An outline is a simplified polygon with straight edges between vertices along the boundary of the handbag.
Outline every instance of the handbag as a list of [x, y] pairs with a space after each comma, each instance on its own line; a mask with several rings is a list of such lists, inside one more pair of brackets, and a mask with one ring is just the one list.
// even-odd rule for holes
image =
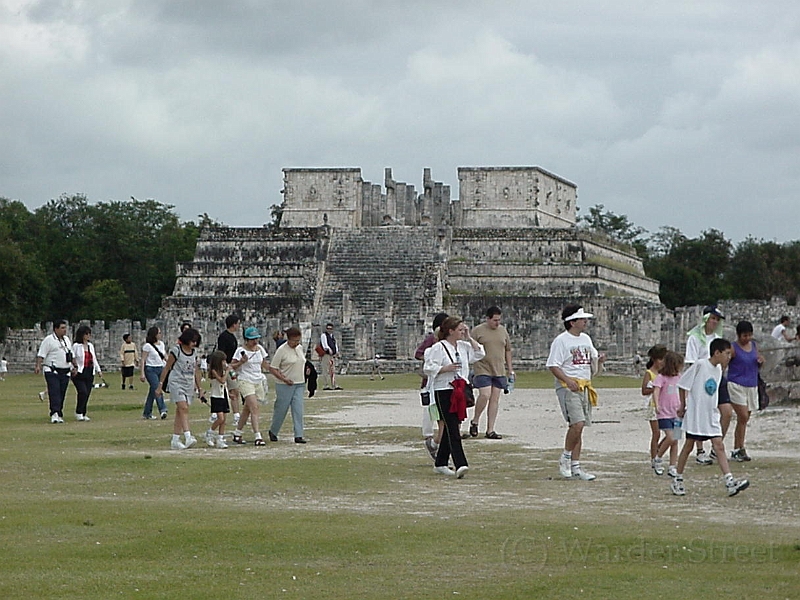
[[[472, 385], [469, 381], [465, 380], [466, 383], [464, 387], [464, 391], [467, 409], [475, 406], [475, 393], [474, 389]], [[450, 360], [452, 364], [455, 364], [456, 361], [454, 361], [447, 347], [443, 342], [442, 345]]]

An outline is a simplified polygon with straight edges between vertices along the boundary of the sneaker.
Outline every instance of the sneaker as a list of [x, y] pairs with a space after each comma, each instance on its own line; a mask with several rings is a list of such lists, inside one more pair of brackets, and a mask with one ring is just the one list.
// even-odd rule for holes
[[670, 465], [668, 468], [667, 472], [668, 476], [672, 478], [676, 478], [678, 475], [677, 470], [675, 465]]
[[133, 385], [129, 385], [128, 389], [130, 390], [134, 390], [135, 389]]
[[170, 447], [174, 450], [182, 450], [186, 449], [186, 447], [180, 440], [172, 439]]
[[751, 461], [751, 459], [744, 448], [740, 448], [742, 449], [735, 450], [731, 452], [731, 459], [740, 462], [747, 462]]
[[58, 415], [56, 415], [57, 421], [59, 423], [63, 423], [65, 422], [62, 416]]
[[234, 427], [238, 427], [240, 417], [240, 413], [236, 413], [235, 412], [233, 421]]
[[210, 430], [205, 433], [205, 440], [207, 444], [208, 447], [215, 447], [217, 434]]
[[581, 469], [573, 469], [570, 476], [574, 479], [578, 479], [584, 481], [592, 481], [597, 478], [595, 475], [584, 471]]
[[75, 415], [75, 419], [78, 421], [84, 421], [85, 419], [84, 415], [77, 413]]
[[696, 463], [703, 465], [709, 465], [713, 464], [713, 460], [707, 455], [705, 451], [700, 451], [696, 453]]
[[651, 466], [654, 471], [656, 475], [661, 476], [664, 474], [663, 462], [661, 458], [654, 458], [651, 462]]
[[192, 436], [188, 436], [185, 440], [184, 445], [187, 449], [192, 447], [197, 443], [197, 439], [196, 438]]
[[219, 449], [224, 449], [229, 447], [225, 441], [224, 436], [218, 435], [216, 439], [215, 446], [215, 447]]
[[436, 460], [436, 456], [438, 451], [438, 447], [435, 443], [432, 438], [426, 438], [424, 442], [425, 447], [434, 461]]
[[453, 470], [446, 466], [434, 466], [434, 472], [440, 474], [450, 476], [454, 476], [455, 472]]
[[[160, 415], [161, 420], [165, 420], [166, 419], [168, 415], [167, 411], [162, 411]], [[151, 417], [154, 418], [156, 417]]]
[[92, 420], [88, 417], [88, 416], [84, 414], [82, 420], [87, 422]]
[[209, 419], [209, 423], [213, 423], [215, 422], [217, 418], [217, 414], [215, 413], [211, 413]]
[[747, 489], [749, 486], [749, 482], [746, 478], [742, 480], [733, 480], [729, 482], [726, 482], [726, 485], [728, 496], [732, 496], [736, 495], [741, 491]]
[[278, 441], [278, 437], [270, 431], [268, 431], [268, 437], [271, 442], [276, 442]]
[[559, 470], [561, 476], [565, 478], [572, 478], [571, 459], [566, 457], [562, 455], [558, 462]]
[[671, 490], [674, 495], [682, 496], [686, 494], [685, 490], [684, 481], [682, 477], [675, 477], [671, 482], [670, 486]]
[[467, 473], [469, 469], [469, 467], [465, 465], [466, 466], [459, 467], [456, 471], [456, 475], [457, 479], [463, 479]]
[[54, 424], [59, 422], [59, 419], [57, 414], [53, 414], [52, 416], [51, 414], [50, 422]]
[[124, 390], [125, 390], [125, 386], [126, 385], [122, 384], [121, 389]]

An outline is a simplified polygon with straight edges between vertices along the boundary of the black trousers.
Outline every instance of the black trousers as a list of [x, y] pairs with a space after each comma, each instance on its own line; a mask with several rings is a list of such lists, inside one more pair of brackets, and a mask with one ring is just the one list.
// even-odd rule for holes
[[63, 418], [63, 407], [69, 382], [69, 372], [59, 373], [51, 371], [44, 373], [47, 388], [48, 392], [50, 415], [57, 414]]
[[445, 425], [445, 431], [439, 446], [435, 462], [435, 466], [447, 466], [451, 455], [454, 465], [457, 469], [463, 466], [468, 466], [467, 460], [463, 450], [460, 428], [460, 422], [456, 414], [449, 411], [450, 407], [450, 399], [452, 394], [452, 390], [437, 390], [434, 394], [437, 407], [441, 417], [444, 421]]
[[81, 373], [77, 373], [72, 380], [77, 392], [76, 409], [76, 414], [86, 415], [89, 397], [93, 388], [94, 377], [93, 372], [85, 370]]

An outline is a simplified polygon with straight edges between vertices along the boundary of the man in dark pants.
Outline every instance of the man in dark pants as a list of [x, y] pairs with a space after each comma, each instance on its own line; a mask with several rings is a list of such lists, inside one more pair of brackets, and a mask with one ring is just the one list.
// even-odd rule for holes
[[37, 353], [34, 371], [37, 375], [44, 372], [48, 392], [51, 423], [64, 423], [63, 416], [63, 407], [71, 373], [76, 370], [72, 350], [72, 345], [67, 335], [67, 323], [64, 319], [53, 322], [53, 333], [44, 338]]

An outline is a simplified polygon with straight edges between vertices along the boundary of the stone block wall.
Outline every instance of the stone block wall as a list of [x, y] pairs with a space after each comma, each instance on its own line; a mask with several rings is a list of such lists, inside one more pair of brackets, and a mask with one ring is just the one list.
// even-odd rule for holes
[[458, 167], [459, 189], [458, 215], [455, 225], [461, 227], [520, 228], [539, 227], [572, 227], [576, 222], [577, 185], [538, 167]]

